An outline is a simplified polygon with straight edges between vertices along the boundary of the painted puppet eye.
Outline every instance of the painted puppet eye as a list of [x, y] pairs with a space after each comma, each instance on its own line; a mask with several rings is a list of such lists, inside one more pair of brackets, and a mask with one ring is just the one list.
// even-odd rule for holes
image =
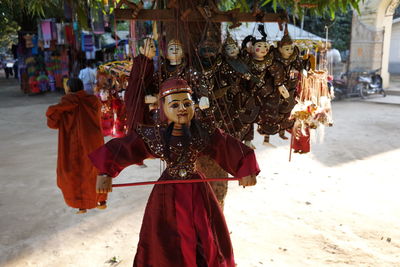
[[192, 106], [192, 102], [185, 102], [184, 105], [185, 107], [189, 107]]

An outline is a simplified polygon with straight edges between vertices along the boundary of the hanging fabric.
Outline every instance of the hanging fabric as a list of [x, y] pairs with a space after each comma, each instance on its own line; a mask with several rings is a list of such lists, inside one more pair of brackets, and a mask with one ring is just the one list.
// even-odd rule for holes
[[57, 26], [55, 20], [56, 19], [51, 19], [50, 21], [51, 29], [52, 33], [51, 31], [51, 40], [57, 40], [58, 38]]
[[62, 45], [65, 44], [65, 31], [64, 24], [62, 23], [56, 23], [57, 33], [57, 43], [58, 45]]
[[44, 44], [44, 48], [50, 48], [50, 43], [52, 39], [52, 34], [51, 21], [49, 20], [45, 20], [41, 21], [41, 26], [43, 37]]

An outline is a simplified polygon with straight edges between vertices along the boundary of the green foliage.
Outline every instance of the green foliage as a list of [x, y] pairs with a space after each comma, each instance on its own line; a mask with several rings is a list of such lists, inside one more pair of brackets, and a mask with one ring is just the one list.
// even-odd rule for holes
[[[271, 7], [275, 12], [279, 9], [283, 9], [288, 11], [292, 14], [298, 17], [303, 17], [305, 10], [308, 10], [309, 14], [325, 17], [330, 17], [333, 19], [337, 13], [347, 13], [347, 7], [350, 6], [359, 12], [359, 4], [365, 0], [297, 0], [299, 1], [291, 0], [260, 0], [258, 2], [260, 7], [264, 8], [267, 7]], [[235, 8], [241, 8], [241, 10], [250, 10], [250, 6], [257, 2], [253, 0], [221, 0], [219, 3], [223, 10], [227, 10]]]
[[335, 15], [339, 13], [346, 13], [349, 6], [356, 10], [360, 14], [359, 4], [365, 0], [333, 0], [335, 1], [329, 0], [301, 0], [297, 3], [292, 3], [295, 1], [285, 1], [288, 2], [292, 2], [288, 4], [298, 10], [299, 15], [301, 16], [305, 9], [302, 8], [303, 5], [315, 5], [315, 7], [306, 8], [311, 15], [326, 17], [335, 18]]
[[304, 29], [317, 35], [325, 38], [326, 31], [325, 26], [329, 27], [328, 28], [328, 37], [332, 42], [333, 47], [341, 51], [348, 50], [350, 46], [351, 25], [352, 21], [352, 12], [350, 8], [349, 8], [346, 13], [338, 12], [335, 13], [334, 19], [313, 16], [315, 15], [305, 14], [304, 19]]
[[2, 27], [0, 29], [0, 47], [7, 50], [10, 49], [10, 48], [12, 44], [17, 42], [17, 33], [19, 29], [18, 25], [14, 22], [13, 23], [5, 24], [2, 23]]

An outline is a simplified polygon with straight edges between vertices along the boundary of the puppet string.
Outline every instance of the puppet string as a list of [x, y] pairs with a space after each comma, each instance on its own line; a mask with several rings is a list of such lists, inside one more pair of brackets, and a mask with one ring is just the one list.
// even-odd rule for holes
[[187, 183], [199, 183], [203, 182], [222, 181], [234, 181], [239, 180], [242, 178], [238, 178], [234, 177], [235, 178], [214, 178], [198, 179], [178, 180], [169, 180], [155, 181], [139, 182], [133, 183], [113, 184], [112, 187], [119, 187], [138, 186], [143, 185], [162, 184], [168, 184]]

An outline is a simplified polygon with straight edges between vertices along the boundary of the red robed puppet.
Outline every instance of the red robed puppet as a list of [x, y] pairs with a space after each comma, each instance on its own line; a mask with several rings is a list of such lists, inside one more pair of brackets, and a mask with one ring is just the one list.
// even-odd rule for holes
[[[195, 160], [202, 155], [207, 155], [214, 159], [221, 167], [236, 177], [243, 177], [238, 183], [245, 186], [255, 185], [259, 168], [253, 150], [244, 145], [236, 139], [211, 126], [193, 118], [194, 114], [194, 106], [190, 95], [191, 91], [186, 81], [179, 79], [169, 79], [162, 84], [160, 90], [160, 103], [161, 119], [166, 118], [168, 123], [152, 126], [139, 125], [132, 133], [125, 137], [113, 139], [90, 155], [91, 160], [103, 175], [99, 175], [97, 182], [98, 192], [110, 192], [112, 184], [111, 177], [117, 176], [121, 170], [132, 164], [141, 164], [145, 158], [160, 158], [166, 162], [166, 168], [159, 180], [172, 180], [205, 179], [203, 175], [195, 170]], [[209, 183], [175, 183], [173, 184], [158, 184], [154, 186], [147, 204], [140, 233], [140, 237], [133, 266], [140, 267], [156, 266], [171, 267], [191, 267], [196, 266], [219, 267], [235, 267], [230, 237], [224, 217]]]
[[127, 114], [127, 124], [128, 132], [131, 132], [138, 124], [149, 123], [151, 122], [149, 109], [145, 102], [145, 96], [149, 97], [156, 92], [154, 84], [154, 67], [152, 58], [156, 55], [156, 48], [153, 39], [147, 38], [141, 40], [140, 49], [141, 54], [134, 59], [128, 85], [124, 97]]

